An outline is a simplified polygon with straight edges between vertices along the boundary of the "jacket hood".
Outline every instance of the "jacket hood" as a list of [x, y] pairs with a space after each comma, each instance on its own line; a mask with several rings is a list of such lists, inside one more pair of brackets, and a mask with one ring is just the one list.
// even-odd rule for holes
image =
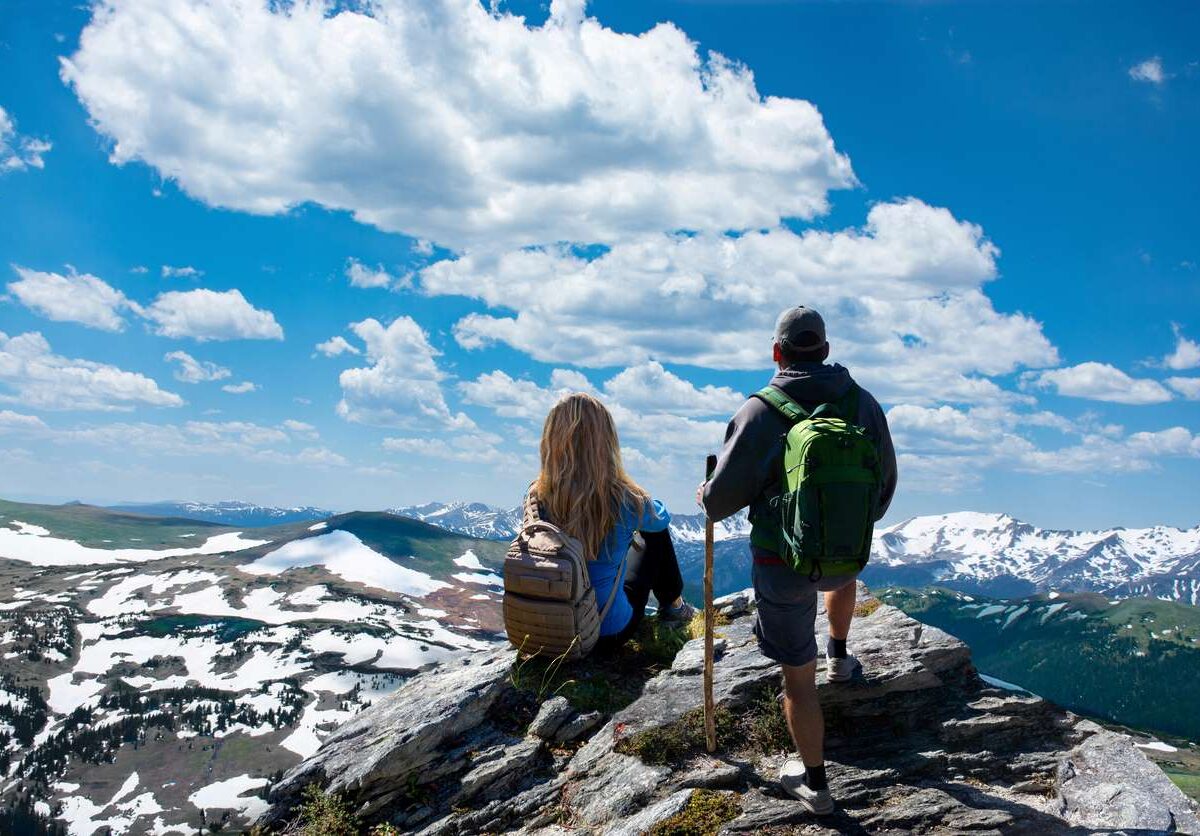
[[853, 381], [847, 369], [839, 364], [807, 363], [797, 363], [784, 370], [777, 371], [770, 383], [781, 389], [791, 398], [803, 404], [822, 403], [837, 400], [845, 394]]

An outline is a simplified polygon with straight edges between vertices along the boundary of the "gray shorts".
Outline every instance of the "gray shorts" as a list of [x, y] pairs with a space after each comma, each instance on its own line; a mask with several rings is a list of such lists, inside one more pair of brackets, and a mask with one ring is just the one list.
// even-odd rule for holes
[[819, 578], [815, 583], [805, 575], [782, 564], [766, 564], [754, 562], [752, 574], [757, 614], [754, 629], [761, 652], [770, 659], [789, 666], [802, 666], [814, 660], [817, 655], [815, 624], [818, 607], [818, 593], [835, 590], [855, 581], [858, 573]]

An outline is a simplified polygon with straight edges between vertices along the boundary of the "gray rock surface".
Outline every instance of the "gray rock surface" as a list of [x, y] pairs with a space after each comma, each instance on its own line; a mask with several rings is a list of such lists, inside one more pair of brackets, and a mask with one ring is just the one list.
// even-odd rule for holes
[[581, 713], [565, 723], [556, 731], [554, 738], [557, 742], [563, 743], [574, 741], [587, 734], [603, 723], [605, 719], [604, 715], [597, 711]]
[[1162, 781], [1163, 773], [1134, 747], [1129, 736], [1102, 730], [1088, 738], [1067, 754], [1059, 769], [1058, 791], [1064, 817], [1069, 823], [1092, 828], [1114, 828], [1165, 833], [1183, 833], [1200, 834], [1200, 821], [1192, 804], [1182, 792], [1171, 783]]
[[702, 702], [702, 642], [687, 642], [670, 667], [649, 678], [635, 700], [611, 716], [577, 710], [559, 696], [537, 706], [508, 682], [513, 653], [484, 654], [422, 673], [390, 697], [356, 717], [270, 791], [271, 809], [261, 822], [273, 828], [288, 820], [301, 788], [310, 781], [347, 794], [367, 821], [391, 821], [403, 832], [434, 836], [487, 833], [563, 834], [642, 833], [680, 811], [696, 791], [730, 793], [740, 810], [721, 832], [1059, 834], [1200, 832], [1195, 806], [1128, 739], [1037, 698], [991, 688], [976, 676], [966, 645], [883, 604], [855, 620], [850, 646], [865, 666], [862, 680], [837, 685], [817, 680], [827, 728], [826, 753], [830, 786], [839, 808], [833, 815], [816, 820], [779, 789], [776, 778], [785, 754], [777, 710], [779, 667], [760, 654], [752, 634], [752, 597], [743, 594], [720, 600], [733, 621], [718, 628], [715, 692], [725, 732], [715, 755], [703, 753], [697, 720]]
[[268, 798], [272, 806], [261, 823], [269, 826], [287, 816], [299, 801], [304, 786], [314, 782], [331, 792], [343, 792], [358, 800], [362, 812], [372, 814], [403, 792], [410, 775], [426, 782], [455, 770], [464, 763], [442, 750], [444, 743], [479, 727], [493, 703], [505, 689], [514, 654], [507, 649], [476, 654], [417, 675], [392, 694], [343, 725], [326, 739], [316, 754], [289, 770], [271, 789]]
[[552, 740], [561, 726], [573, 717], [575, 711], [566, 697], [556, 696], [544, 702], [528, 729], [528, 734], [547, 740]]

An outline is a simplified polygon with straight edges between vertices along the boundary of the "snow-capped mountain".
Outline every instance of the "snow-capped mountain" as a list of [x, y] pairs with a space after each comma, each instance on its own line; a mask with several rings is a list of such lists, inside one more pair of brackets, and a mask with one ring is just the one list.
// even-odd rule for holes
[[[863, 574], [868, 584], [921, 587], [934, 584], [1001, 597], [1021, 597], [1039, 592], [1098, 592], [1117, 599], [1146, 595], [1200, 606], [1200, 526], [1185, 530], [1164, 526], [1140, 529], [1115, 528], [1096, 531], [1045, 530], [1000, 513], [957, 512], [948, 514], [916, 517], [889, 527], [876, 529], [871, 562]], [[488, 539], [506, 540], [514, 537], [521, 518], [519, 509], [504, 510], [477, 503], [434, 503], [397, 509], [393, 512], [457, 532]], [[718, 592], [740, 589], [749, 582], [749, 555], [742, 546], [749, 540], [750, 526], [744, 512], [717, 523], [714, 534], [722, 555], [718, 569]], [[671, 529], [687, 582], [697, 584], [702, 565], [703, 514], [674, 514]]]
[[484, 539], [511, 540], [516, 534], [522, 518], [521, 508], [503, 509], [479, 503], [454, 502], [450, 503], [431, 502], [424, 504], [391, 509], [390, 513], [419, 520], [455, 532]]
[[[432, 502], [423, 505], [409, 506], [392, 509], [390, 513], [412, 518], [456, 532], [485, 539], [509, 540], [516, 536], [522, 517], [521, 508], [504, 509], [479, 503], [456, 502], [451, 504]], [[683, 542], [704, 542], [704, 516], [698, 513], [689, 515], [673, 514], [671, 528], [673, 538]], [[749, 537], [750, 527], [744, 511], [716, 524], [714, 534], [716, 541], [734, 540]]]
[[916, 517], [877, 531], [869, 571], [875, 579], [909, 586], [940, 585], [1004, 597], [1014, 597], [1048, 591], [1093, 591], [1117, 598], [1150, 596], [1200, 605], [1200, 526], [1185, 530], [1165, 526], [1137, 529], [1116, 528], [1096, 531], [1044, 530], [1004, 514], [961, 512], [942, 515]]
[[333, 515], [334, 511], [309, 506], [299, 507], [275, 507], [237, 501], [226, 501], [210, 503], [179, 501], [164, 501], [149, 503], [126, 503], [109, 507], [113, 510], [153, 516], [172, 517], [205, 521], [237, 526], [258, 527], [297, 522], [321, 520]]

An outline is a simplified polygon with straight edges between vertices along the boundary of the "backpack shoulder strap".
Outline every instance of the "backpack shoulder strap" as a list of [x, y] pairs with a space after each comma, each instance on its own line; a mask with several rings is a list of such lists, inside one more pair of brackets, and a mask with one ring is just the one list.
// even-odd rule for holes
[[810, 417], [810, 413], [778, 388], [772, 385], [767, 385], [752, 395], [759, 398], [784, 416], [789, 422], [793, 424]]
[[607, 601], [599, 613], [599, 620], [601, 625], [614, 604], [619, 586], [623, 585], [623, 574], [626, 564], [628, 556], [628, 550], [619, 563]]
[[840, 400], [838, 405], [844, 419], [854, 425], [858, 425], [858, 413], [860, 388], [856, 383], [852, 382], [849, 388]]

